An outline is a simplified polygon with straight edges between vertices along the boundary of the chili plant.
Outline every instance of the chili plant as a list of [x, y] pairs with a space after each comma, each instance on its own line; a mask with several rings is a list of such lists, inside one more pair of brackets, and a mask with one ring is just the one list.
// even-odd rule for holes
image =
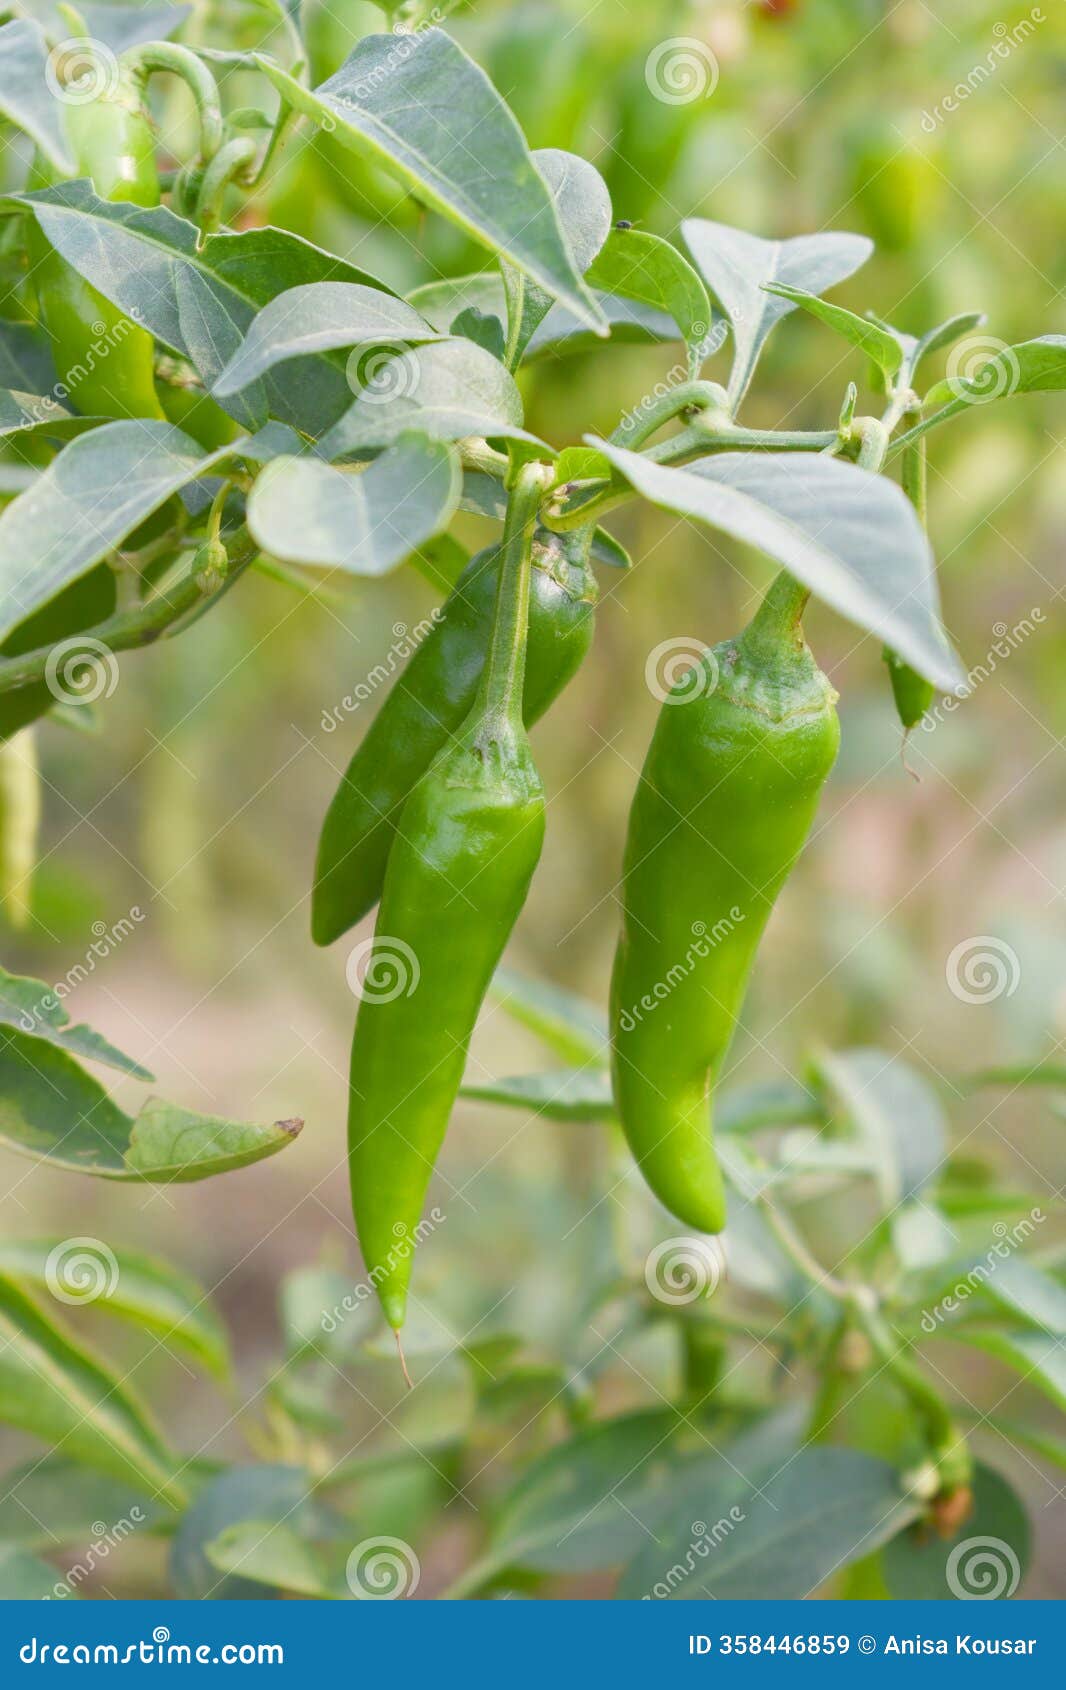
[[[122, 653], [180, 636], [194, 661], [201, 617], [263, 572], [301, 583], [420, 567], [442, 590], [443, 606], [350, 762], [323, 823], [310, 908], [313, 941], [329, 945], [381, 903], [360, 986], [348, 1099], [348, 1162], [365, 1278], [310, 1266], [281, 1287], [284, 1354], [238, 1410], [250, 1459], [225, 1463], [175, 1449], [117, 1368], [86, 1349], [52, 1305], [90, 1301], [211, 1374], [233, 1395], [228, 1339], [203, 1290], [168, 1264], [95, 1240], [13, 1240], [0, 1247], [0, 1417], [53, 1447], [6, 1476], [0, 1573], [4, 1594], [75, 1594], [102, 1560], [82, 1546], [103, 1520], [109, 1553], [134, 1531], [170, 1542], [160, 1586], [182, 1596], [415, 1594], [421, 1546], [443, 1509], [477, 1496], [481, 1529], [447, 1595], [546, 1590], [562, 1575], [611, 1574], [619, 1597], [968, 1594], [992, 1541], [996, 1593], [1017, 1588], [1029, 1547], [1025, 1514], [1005, 1479], [973, 1456], [970, 1417], [924, 1352], [939, 1334], [995, 1357], [1061, 1404], [1064, 1297], [1052, 1247], [1017, 1255], [1046, 1217], [1030, 1197], [971, 1180], [951, 1154], [945, 1102], [909, 1063], [877, 1049], [813, 1053], [801, 1080], [716, 1090], [765, 923], [803, 847], [838, 746], [837, 698], [802, 634], [812, 596], [882, 645], [903, 735], [966, 679], [941, 620], [926, 506], [927, 441], [989, 400], [1066, 386], [1066, 336], [1043, 335], [958, 365], [979, 313], [904, 328], [827, 299], [872, 258], [868, 239], [837, 231], [776, 240], [695, 217], [670, 241], [634, 226], [590, 162], [560, 148], [533, 150], [494, 85], [451, 35], [417, 9], [363, 39], [322, 79], [324, 11], [262, 0], [269, 34], [220, 48], [145, 39], [135, 12], [61, 9], [65, 35], [21, 12], [0, 26], [0, 112], [25, 137], [26, 181], [4, 199], [1, 423], [7, 447], [0, 532], [0, 708], [4, 893], [13, 918], [25, 913], [37, 815], [34, 733], [68, 730]], [[611, 1012], [498, 970], [540, 857], [546, 796], [526, 732], [561, 696], [589, 650], [600, 573], [630, 568], [611, 513], [641, 499], [756, 549], [780, 571], [752, 620], [673, 678], [632, 804]], [[457, 1337], [417, 1289], [440, 1219], [429, 1184], [459, 1094], [599, 1136], [610, 1148], [609, 1183], [633, 1179], [621, 1135], [657, 1200], [653, 1235], [598, 1244], [585, 1307], [549, 1344], [498, 1326]], [[164, 1185], [230, 1173], [294, 1143], [300, 1124], [221, 1121], [151, 1097], [132, 1118], [82, 1064], [152, 1079], [38, 980], [0, 977], [0, 1130], [7, 1147], [83, 1176]], [[388, 177], [482, 252], [481, 269], [405, 290], [257, 215], [263, 184], [298, 130], [321, 132], [367, 194]], [[632, 339], [664, 347], [662, 380], [628, 405], [607, 438], [578, 424], [564, 444], [527, 429], [519, 379], [526, 365]], [[751, 427], [744, 405], [770, 335], [801, 311], [866, 367], [869, 410], [850, 381], [821, 429]], [[468, 1043], [487, 994], [547, 1043], [559, 1068], [463, 1085]], [[612, 1357], [646, 1341], [669, 1345], [669, 1386], [655, 1407], [597, 1417], [599, 1381]], [[873, 1188], [876, 1213], [837, 1263], [826, 1261], [803, 1218], [811, 1196], [851, 1205]], [[153, 89], [176, 76], [193, 97], [184, 153], [170, 157], [153, 127]], [[502, 526], [498, 541], [471, 561], [451, 531], [460, 510]], [[958, 1091], [1062, 1080], [1062, 1070], [1029, 1067], [975, 1077]], [[399, 1335], [411, 1297], [408, 1397], [375, 1309]], [[1036, 1429], [1010, 1433], [1062, 1467], [1064, 1446]], [[232, 83], [255, 86], [261, 105], [236, 105]], [[363, 1427], [353, 1402], [386, 1405]]]

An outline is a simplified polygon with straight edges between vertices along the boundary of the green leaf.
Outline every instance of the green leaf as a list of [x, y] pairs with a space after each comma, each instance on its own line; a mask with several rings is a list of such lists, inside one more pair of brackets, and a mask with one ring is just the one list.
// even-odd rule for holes
[[[583, 277], [603, 246], [610, 230], [611, 206], [607, 186], [594, 166], [576, 155], [556, 149], [543, 149], [532, 154], [534, 163], [547, 185], [577, 274]], [[506, 296], [507, 343], [505, 349], [506, 362], [512, 370], [521, 359], [533, 335], [554, 306], [552, 294], [529, 280], [519, 269], [501, 261], [502, 279]]]
[[623, 1598], [752, 1600], [772, 1592], [775, 1599], [794, 1600], [809, 1597], [841, 1568], [876, 1550], [916, 1516], [916, 1505], [901, 1495], [898, 1477], [890, 1465], [851, 1449], [809, 1445], [770, 1473], [748, 1464], [741, 1472], [722, 1460], [704, 1496], [702, 1484], [690, 1485], [685, 1512], [679, 1519], [677, 1510], [656, 1542], [644, 1543], [636, 1560], [627, 1568], [617, 1594]]
[[62, 1302], [77, 1305], [88, 1303], [158, 1338], [168, 1348], [180, 1349], [223, 1379], [228, 1375], [230, 1366], [226, 1333], [200, 1285], [165, 1261], [122, 1250], [115, 1251], [90, 1239], [0, 1239], [0, 1271], [19, 1283], [47, 1291]]
[[0, 388], [14, 390], [21, 395], [49, 395], [57, 383], [57, 377], [49, 343], [43, 332], [35, 324], [0, 320]]
[[529, 979], [507, 968], [499, 968], [495, 974], [490, 991], [491, 998], [513, 1019], [534, 1033], [560, 1058], [577, 1065], [606, 1065], [608, 1037], [606, 1020], [599, 1008], [589, 1001], [552, 984]]
[[676, 322], [688, 349], [690, 378], [696, 376], [704, 359], [712, 324], [711, 306], [703, 280], [685, 257], [666, 240], [645, 231], [614, 229], [587, 274], [589, 284], [608, 293], [621, 295], [667, 313]]
[[909, 379], [913, 377], [922, 359], [950, 345], [984, 323], [986, 319], [984, 312], [968, 312], [954, 315], [941, 324], [928, 331], [914, 342], [914, 351], [908, 361]]
[[259, 545], [284, 561], [341, 569], [357, 575], [378, 576], [392, 569], [424, 542], [447, 527], [458, 507], [463, 479], [458, 454], [451, 444], [409, 432], [360, 472], [342, 471], [318, 460], [292, 457], [276, 458], [257, 478], [246, 505], [249, 530]]
[[220, 454], [206, 457], [201, 447], [178, 429], [160, 420], [115, 421], [71, 441], [29, 488], [0, 513], [0, 639], [104, 557], [143, 520], [214, 463]]
[[1015, 1256], [1007, 1260], [998, 1261], [987, 1274], [982, 1283], [984, 1293], [1010, 1311], [1019, 1315], [1035, 1327], [1058, 1337], [1066, 1337], [1066, 1288], [1050, 1275], [1033, 1264]]
[[791, 1079], [751, 1083], [746, 1086], [727, 1089], [716, 1102], [716, 1126], [719, 1131], [745, 1133], [776, 1126], [790, 1127], [808, 1124], [825, 1125], [826, 1117], [824, 1102], [810, 1089]]
[[1022, 1086], [1046, 1086], [1066, 1089], [1066, 1064], [1039, 1059], [982, 1070], [970, 1076], [963, 1082], [972, 1089], [990, 1087], [1011, 1089]]
[[11, 1150], [57, 1167], [117, 1180], [184, 1183], [252, 1164], [292, 1144], [302, 1125], [297, 1119], [268, 1125], [248, 1125], [200, 1115], [149, 1097], [135, 1119], [126, 1114], [97, 1082], [63, 1050], [14, 1030], [0, 1038], [0, 1142]]
[[1005, 1599], [1014, 1594], [1026, 1572], [1030, 1558], [1032, 1532], [1026, 1508], [1008, 1481], [996, 1471], [978, 1462], [973, 1479], [974, 1510], [951, 1539], [945, 1540], [925, 1522], [917, 1522], [886, 1545], [881, 1554], [882, 1573], [890, 1598], [897, 1600]]
[[89, 1539], [101, 1520], [113, 1531], [119, 1522], [128, 1522], [137, 1529], [153, 1532], [171, 1529], [174, 1514], [151, 1498], [147, 1488], [132, 1488], [107, 1475], [80, 1465], [61, 1453], [50, 1453], [4, 1474], [0, 1513], [0, 1541], [32, 1550], [54, 1551], [57, 1547]]
[[242, 1521], [227, 1528], [218, 1537], [204, 1546], [205, 1557], [221, 1573], [288, 1592], [293, 1596], [321, 1600], [352, 1599], [352, 1593], [344, 1577], [345, 1556], [334, 1567], [318, 1546], [308, 1542], [283, 1521]]
[[496, 1571], [514, 1564], [547, 1572], [577, 1572], [617, 1566], [643, 1541], [647, 1528], [643, 1523], [655, 1498], [663, 1495], [670, 1475], [670, 1445], [683, 1422], [672, 1410], [656, 1410], [627, 1415], [596, 1425], [534, 1460], [504, 1499], [486, 1554], [461, 1580], [463, 1590], [475, 1589]]
[[442, 440], [457, 440], [471, 436], [505, 437], [538, 443], [522, 429], [522, 401], [512, 376], [492, 355], [468, 340], [453, 338], [411, 349], [381, 362], [348, 411], [319, 442], [320, 454], [330, 458], [395, 443], [403, 432], [415, 430]]
[[[10, 1543], [0, 1543], [0, 1600], [45, 1600], [53, 1598], [64, 1582], [62, 1576], [50, 1565]], [[3, 42], [0, 38], [0, 53], [3, 53]]]
[[899, 1056], [877, 1049], [857, 1049], [842, 1053], [823, 1054], [816, 1060], [819, 1074], [832, 1099], [876, 1161], [882, 1205], [886, 1212], [922, 1192], [945, 1162], [948, 1145], [947, 1123], [938, 1096], [922, 1076]]
[[[97, 1062], [150, 1083], [154, 1077], [146, 1068], [124, 1054], [85, 1024], [72, 1025], [56, 989], [31, 977], [14, 976], [0, 966], [0, 1025], [11, 1026], [36, 1038], [47, 1040], [77, 1057]], [[120, 925], [109, 930], [106, 941], [109, 950], [125, 934]], [[81, 968], [81, 974], [91, 973], [98, 953], [93, 954]], [[142, 911], [136, 906], [131, 913], [140, 919]], [[69, 975], [63, 990], [68, 989]]]
[[145, 1487], [175, 1507], [184, 1501], [182, 1488], [175, 1476], [178, 1462], [167, 1450], [139, 1401], [117, 1376], [71, 1340], [9, 1276], [0, 1273], [0, 1420], [52, 1445], [61, 1446], [67, 1455], [125, 1482]]
[[837, 305], [831, 304], [806, 290], [781, 283], [766, 283], [765, 291], [791, 301], [809, 312], [861, 350], [890, 378], [897, 376], [903, 366], [904, 348], [899, 337], [875, 321], [861, 317]]
[[697, 267], [712, 295], [731, 322], [734, 340], [734, 362], [729, 385], [730, 399], [735, 410], [746, 392], [765, 341], [778, 322], [797, 307], [792, 300], [764, 292], [764, 283], [784, 283], [817, 295], [853, 274], [870, 256], [874, 245], [863, 236], [832, 232], [798, 237], [782, 241], [768, 240], [705, 219], [690, 219], [682, 224], [682, 232]]
[[1048, 335], [1003, 349], [991, 355], [972, 377], [952, 376], [936, 384], [925, 396], [924, 407], [927, 414], [941, 406], [956, 414], [972, 405], [979, 405], [1018, 393], [1066, 389], [1066, 335]]
[[369, 35], [357, 45], [338, 72], [312, 93], [266, 57], [259, 57], [260, 68], [291, 106], [327, 129], [335, 139], [392, 170], [418, 197], [508, 261], [595, 329], [602, 325], [602, 317], [574, 267], [547, 184], [537, 170], [517, 122], [484, 73], [452, 39], [433, 26], [408, 36]]
[[1008, 1332], [991, 1329], [985, 1330], [967, 1325], [945, 1329], [945, 1336], [990, 1355], [1018, 1373], [1023, 1381], [1041, 1390], [1054, 1401], [1061, 1411], [1066, 1411], [1066, 1350], [1062, 1338], [1039, 1332]]
[[522, 1075], [481, 1083], [464, 1082], [460, 1093], [468, 1099], [514, 1107], [549, 1120], [582, 1123], [615, 1120], [615, 1109], [609, 1074], [601, 1068], [575, 1068], [551, 1072]]
[[0, 390], [0, 437], [7, 438], [39, 434], [58, 439], [65, 439], [99, 426], [106, 419], [76, 416], [53, 399], [8, 389]]
[[592, 437], [587, 437], [638, 492], [656, 504], [708, 523], [772, 557], [836, 610], [889, 645], [926, 678], [948, 691], [963, 683], [961, 667], [946, 646], [941, 626], [931, 550], [919, 519], [901, 489], [884, 478], [822, 455], [739, 452], [703, 460], [682, 469], [667, 467]]
[[[462, 312], [473, 308], [504, 321], [508, 315], [503, 280], [494, 272], [485, 272], [423, 284], [408, 295], [408, 301], [440, 332], [449, 332]], [[680, 337], [677, 325], [668, 314], [623, 298], [594, 291], [593, 295], [609, 327], [612, 342], [640, 344], [670, 342]], [[602, 340], [564, 306], [556, 304], [536, 329], [526, 347], [523, 361], [528, 364], [539, 358], [586, 351], [602, 344]]]
[[53, 166], [64, 175], [75, 174], [77, 167], [63, 124], [63, 104], [51, 93], [46, 76], [49, 64], [49, 49], [44, 33], [38, 24], [27, 19], [17, 19], [0, 26], [0, 115], [28, 134]]
[[181, 1520], [171, 1548], [170, 1567], [175, 1594], [182, 1600], [250, 1600], [262, 1597], [262, 1586], [254, 1579], [220, 1571], [208, 1556], [207, 1547], [234, 1526], [248, 1522], [314, 1522], [315, 1508], [309, 1497], [311, 1481], [302, 1468], [283, 1465], [257, 1465], [227, 1469], [202, 1489]]
[[[339, 280], [391, 291], [369, 274], [283, 229], [266, 228], [211, 235], [200, 245], [197, 227], [164, 207], [142, 208], [129, 202], [100, 200], [86, 181], [69, 182], [16, 198], [31, 210], [51, 245], [108, 299], [141, 324], [169, 350], [196, 362], [196, 352], [215, 344], [226, 349], [221, 364], [198, 372], [212, 383], [261, 308], [282, 291], [307, 283]], [[264, 378], [272, 412], [308, 433], [318, 433], [339, 415], [351, 395], [344, 373], [324, 354], [291, 362], [279, 376]], [[195, 327], [197, 346], [188, 344], [189, 326]]]
[[262, 376], [276, 365], [299, 356], [359, 345], [430, 341], [439, 337], [412, 306], [390, 294], [357, 283], [321, 282], [294, 287], [277, 295], [254, 318], [241, 345], [213, 385], [215, 397], [226, 397]]

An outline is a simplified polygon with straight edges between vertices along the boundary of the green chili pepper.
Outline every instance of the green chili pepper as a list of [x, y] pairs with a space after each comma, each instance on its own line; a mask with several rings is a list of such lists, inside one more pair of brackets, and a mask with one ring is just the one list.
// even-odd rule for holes
[[[916, 672], [888, 646], [882, 652], [888, 666], [893, 696], [899, 719], [907, 735], [924, 718], [935, 696], [935, 687]], [[903, 450], [902, 479], [903, 489], [913, 504], [924, 526], [927, 519], [927, 443], [924, 436]]]
[[28, 925], [32, 911], [32, 877], [37, 858], [38, 833], [41, 813], [40, 784], [34, 728], [27, 727], [0, 746], [0, 909], [12, 927], [22, 929]]
[[[443, 607], [442, 617], [421, 643], [353, 757], [327, 812], [319, 844], [311, 916], [313, 941], [329, 945], [371, 910], [379, 898], [399, 812], [416, 782], [469, 713], [483, 669], [500, 572], [500, 547], [492, 547], [472, 558]], [[538, 531], [533, 547], [523, 713], [527, 727], [540, 718], [575, 674], [590, 647], [597, 589], [588, 561], [588, 541]]]
[[544, 795], [521, 718], [532, 537], [537, 504], [549, 477], [542, 465], [526, 465], [519, 471], [507, 510], [493, 634], [473, 707], [455, 739], [440, 752], [408, 798], [390, 855], [374, 945], [364, 983], [352, 1047], [349, 1116], [349, 1162], [353, 1208], [363, 1257], [389, 1323], [398, 1330], [403, 1322], [413, 1254], [424, 1198], [464, 1071], [467, 1047], [483, 1000], [528, 891], [544, 838]]
[[[154, 343], [152, 337], [89, 284], [49, 244], [34, 225], [29, 244], [40, 315], [51, 340], [56, 372], [75, 406], [86, 415], [164, 418], [154, 384]], [[99, 197], [149, 207], [159, 204], [160, 194], [155, 164], [155, 138], [141, 88], [135, 78], [123, 69], [113, 86], [85, 103], [69, 102], [64, 109], [68, 136], [80, 176], [88, 177]], [[32, 180], [38, 186], [48, 179], [39, 161]]]
[[622, 930], [611, 987], [614, 1097], [629, 1144], [657, 1198], [686, 1225], [714, 1234], [725, 1224], [725, 1195], [712, 1141], [710, 1098], [729, 1046], [761, 934], [780, 890], [800, 853], [839, 743], [834, 689], [813, 661], [799, 623], [809, 593], [782, 574], [742, 635], [707, 652], [664, 702], [633, 803], [625, 857]]
[[[210, 449], [235, 437], [236, 425], [202, 390], [192, 403], [182, 392], [155, 384], [155, 346], [152, 336], [97, 291], [51, 247], [35, 225], [29, 243], [40, 315], [51, 340], [55, 366], [69, 398], [86, 415], [172, 420]], [[214, 156], [222, 137], [215, 82], [208, 68], [190, 50], [165, 42], [148, 42], [129, 51], [118, 60], [118, 77], [91, 100], [71, 100], [64, 105], [64, 120], [79, 175], [89, 178], [99, 197], [149, 208], [160, 204], [160, 187], [156, 167], [154, 130], [146, 102], [146, 81], [155, 70], [178, 74], [192, 90], [200, 120], [200, 157]], [[32, 186], [44, 185], [52, 178], [39, 158], [31, 177]]]

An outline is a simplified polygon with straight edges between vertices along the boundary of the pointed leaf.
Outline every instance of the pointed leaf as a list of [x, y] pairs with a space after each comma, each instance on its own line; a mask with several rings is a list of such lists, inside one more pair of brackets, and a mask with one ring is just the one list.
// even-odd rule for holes
[[625, 1599], [648, 1595], [676, 1599], [752, 1600], [772, 1593], [776, 1600], [806, 1599], [842, 1567], [876, 1550], [916, 1517], [918, 1505], [902, 1496], [898, 1476], [889, 1464], [851, 1449], [808, 1445], [773, 1472], [737, 1472], [722, 1462], [706, 1503], [695, 1485], [682, 1521], [672, 1521], [656, 1542], [647, 1543], [624, 1575], [618, 1594]]
[[173, 1526], [173, 1513], [152, 1498], [146, 1488], [132, 1488], [111, 1477], [78, 1464], [60, 1453], [51, 1453], [28, 1462], [21, 1468], [5, 1473], [0, 1508], [0, 1541], [47, 1552], [89, 1538], [101, 1520], [111, 1527], [126, 1520], [137, 1529], [158, 1532]]
[[179, 1463], [165, 1448], [142, 1406], [121, 1380], [62, 1332], [10, 1277], [0, 1273], [0, 1420], [61, 1448], [73, 1458], [127, 1482], [135, 1482], [176, 1505], [183, 1493], [175, 1475]]
[[369, 35], [358, 44], [337, 73], [312, 93], [267, 58], [259, 58], [260, 68], [292, 107], [328, 129], [335, 139], [391, 169], [421, 199], [503, 257], [595, 329], [602, 323], [600, 313], [577, 273], [545, 181], [536, 168], [518, 124], [482, 70], [441, 30], [428, 26], [409, 36]]
[[963, 673], [943, 641], [930, 546], [915, 511], [899, 488], [884, 478], [821, 455], [737, 452], [702, 460], [681, 469], [664, 466], [589, 436], [588, 443], [598, 447], [637, 491], [659, 505], [704, 521], [767, 553], [840, 613], [886, 642], [929, 680], [948, 691], [963, 683]]
[[586, 278], [591, 286], [609, 293], [621, 295], [667, 313], [676, 323], [689, 352], [689, 375], [695, 377], [706, 354], [712, 323], [711, 306], [704, 283], [689, 261], [666, 240], [645, 231], [613, 229]]
[[925, 396], [924, 405], [927, 412], [946, 405], [953, 412], [1017, 393], [1066, 389], [1066, 335], [1048, 335], [994, 352], [973, 376], [950, 376], [934, 386]]
[[318, 1600], [351, 1600], [353, 1595], [344, 1577], [345, 1556], [333, 1557], [333, 1565], [321, 1549], [305, 1540], [285, 1521], [243, 1521], [229, 1527], [204, 1547], [205, 1558], [221, 1573], [288, 1592], [294, 1596]]
[[874, 247], [867, 238], [852, 234], [830, 232], [777, 241], [764, 239], [705, 219], [689, 219], [681, 227], [695, 264], [712, 294], [730, 320], [734, 337], [734, 364], [728, 389], [734, 410], [744, 396], [766, 338], [779, 321], [796, 307], [793, 301], [763, 292], [764, 283], [780, 282], [818, 295], [853, 274], [869, 257]]
[[833, 329], [861, 350], [889, 377], [897, 376], [903, 364], [904, 348], [899, 337], [874, 321], [857, 315], [837, 305], [832, 304], [803, 289], [780, 283], [766, 283], [765, 291], [788, 300], [801, 307]]
[[[23, 1032], [58, 1045], [74, 1056], [100, 1063], [151, 1083], [153, 1075], [139, 1063], [124, 1054], [85, 1024], [72, 1025], [55, 988], [33, 978], [12, 975], [0, 966], [0, 1025], [12, 1026]], [[111, 945], [123, 936], [116, 926], [107, 935]], [[90, 972], [96, 956], [83, 971]], [[139, 907], [133, 912], [140, 918]]]
[[28, 134], [53, 166], [64, 175], [75, 174], [77, 167], [63, 124], [63, 105], [50, 89], [47, 78], [49, 51], [44, 32], [37, 23], [27, 19], [17, 19], [0, 26], [0, 116]]
[[261, 377], [275, 365], [301, 355], [360, 345], [428, 341], [439, 337], [412, 306], [390, 294], [355, 283], [320, 282], [285, 290], [265, 306], [252, 322], [241, 345], [217, 379], [212, 392], [223, 398]]
[[257, 479], [248, 501], [247, 516], [251, 534], [264, 549], [286, 561], [341, 569], [359, 575], [380, 576], [404, 560], [422, 543], [445, 528], [458, 508], [462, 479], [459, 456], [451, 444], [408, 433], [361, 472], [342, 471], [315, 459], [284, 457], [274, 460]]
[[920, 337], [915, 343], [915, 353], [910, 367], [912, 376], [922, 360], [956, 341], [984, 324], [986, 320], [985, 313], [977, 311], [956, 314]]
[[506, 437], [529, 441], [534, 439], [522, 429], [522, 401], [512, 376], [493, 356], [470, 341], [454, 338], [411, 349], [381, 363], [347, 412], [319, 442], [321, 456], [332, 458], [373, 447], [394, 444], [405, 431], [415, 430], [442, 440], [457, 440], [472, 436]]
[[84, 1302], [127, 1321], [172, 1347], [182, 1350], [222, 1378], [230, 1371], [226, 1333], [200, 1285], [167, 1262], [128, 1251], [107, 1249], [107, 1258], [90, 1248], [93, 1241], [0, 1239], [0, 1271], [21, 1284], [53, 1294], [62, 1302], [77, 1305]]
[[992, 1329], [985, 1330], [967, 1325], [945, 1329], [945, 1336], [988, 1354], [1014, 1370], [1023, 1381], [1045, 1392], [1061, 1411], [1066, 1412], [1066, 1348], [1061, 1337], [1039, 1332], [1009, 1332]]
[[[225, 348], [226, 361], [260, 309], [281, 291], [303, 284], [327, 281], [351, 282], [391, 291], [371, 275], [283, 229], [263, 228], [211, 235], [200, 245], [197, 227], [164, 207], [142, 208], [128, 202], [99, 200], [87, 181], [75, 181], [16, 197], [33, 213], [51, 245], [103, 295], [138, 322], [171, 351], [191, 359], [210, 343]], [[282, 420], [311, 433], [318, 433], [338, 416], [351, 396], [343, 371], [322, 354], [292, 363], [277, 380], [266, 377], [271, 410]], [[212, 381], [222, 367], [199, 372]], [[195, 328], [196, 344], [189, 345], [190, 324]]]
[[[533, 154], [534, 163], [547, 185], [578, 276], [584, 276], [607, 238], [611, 223], [611, 201], [604, 181], [594, 166], [578, 156], [556, 149], [542, 149]], [[550, 313], [554, 303], [552, 294], [528, 279], [521, 270], [501, 261], [502, 280], [507, 298], [506, 314], [509, 342], [506, 348], [506, 361], [512, 370], [522, 358], [536, 329]]]
[[262, 1126], [227, 1121], [183, 1110], [156, 1098], [148, 1098], [136, 1118], [131, 1118], [67, 1052], [43, 1040], [13, 1030], [0, 1037], [0, 1142], [11, 1150], [55, 1166], [117, 1180], [144, 1180], [156, 1183], [187, 1182], [248, 1165], [285, 1148], [298, 1134], [303, 1123], [295, 1119]]
[[882, 1205], [887, 1212], [922, 1191], [941, 1168], [948, 1152], [947, 1122], [937, 1094], [915, 1069], [899, 1057], [873, 1048], [821, 1055], [817, 1064], [822, 1082], [861, 1140], [876, 1157]]
[[594, 1068], [577, 1068], [518, 1076], [480, 1083], [465, 1081], [460, 1094], [468, 1099], [514, 1107], [546, 1119], [568, 1122], [597, 1122], [615, 1119], [616, 1114], [609, 1074], [606, 1070]]
[[498, 968], [490, 988], [490, 997], [506, 1014], [540, 1038], [556, 1055], [573, 1064], [584, 1066], [591, 1062], [606, 1066], [609, 1035], [605, 1017], [599, 1007], [588, 1000], [548, 982], [529, 979], [508, 968]]
[[115, 421], [73, 440], [31, 485], [0, 514], [0, 639], [113, 550], [136, 526], [166, 502], [169, 497], [208, 469], [220, 455], [207, 456], [192, 438], [161, 420]]
[[[62, 1577], [53, 1567], [31, 1554], [9, 1543], [0, 1543], [0, 1600], [45, 1600], [53, 1598], [63, 1583]], [[3, 44], [0, 40], [0, 54], [3, 50]], [[77, 1592], [69, 1592], [75, 1597]]]

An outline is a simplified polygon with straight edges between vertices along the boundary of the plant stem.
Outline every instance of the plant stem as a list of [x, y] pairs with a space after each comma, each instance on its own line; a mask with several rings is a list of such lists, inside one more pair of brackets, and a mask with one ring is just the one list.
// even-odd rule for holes
[[726, 402], [725, 392], [717, 384], [695, 380], [682, 383], [633, 411], [626, 413], [610, 436], [611, 442], [635, 450], [663, 426], [686, 410], [695, 408], [701, 411], [721, 408]]
[[519, 467], [510, 492], [501, 545], [501, 562], [493, 628], [475, 708], [481, 716], [510, 717], [520, 712], [524, 681], [532, 543], [540, 502], [552, 479], [549, 466], [532, 461]]
[[[179, 581], [155, 598], [130, 609], [124, 609], [92, 628], [84, 631], [84, 635], [102, 643], [112, 652], [133, 649], [153, 643], [175, 623], [204, 601], [205, 593], [196, 573], [191, 569]], [[46, 679], [51, 646], [45, 646], [19, 656], [0, 661], [0, 694], [16, 690]], [[229, 568], [222, 586], [206, 597], [216, 596], [257, 556], [258, 548], [244, 529], [230, 546]]]

